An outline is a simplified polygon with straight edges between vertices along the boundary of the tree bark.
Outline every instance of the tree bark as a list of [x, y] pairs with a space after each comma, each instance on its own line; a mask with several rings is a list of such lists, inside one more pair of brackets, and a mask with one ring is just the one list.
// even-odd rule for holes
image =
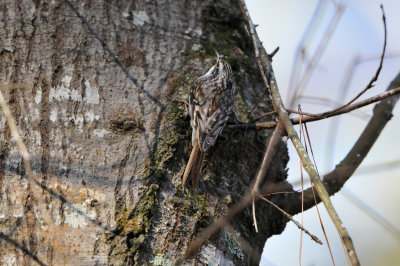
[[[23, 138], [30, 151], [34, 177], [43, 190], [36, 195], [28, 184], [20, 155], [12, 139], [4, 117], [0, 117], [0, 255], [0, 264], [30, 265], [33, 261], [42, 265], [116, 265], [171, 264], [183, 254], [189, 242], [217, 217], [226, 213], [230, 204], [239, 200], [255, 175], [270, 131], [224, 131], [213, 148], [207, 154], [198, 191], [180, 189], [181, 178], [191, 150], [189, 121], [181, 98], [187, 98], [189, 85], [215, 62], [215, 50], [224, 55], [234, 71], [237, 87], [235, 109], [236, 117], [245, 122], [254, 104], [259, 103], [252, 113], [253, 117], [272, 110], [256, 65], [249, 36], [237, 0], [207, 1], [99, 1], [22, 1], [4, 1], [0, 6], [1, 41], [0, 66], [1, 89], [5, 95]], [[260, 202], [256, 207], [259, 233], [254, 232], [250, 207], [237, 216], [226, 230], [213, 237], [188, 263], [223, 265], [257, 265], [266, 239], [284, 229], [287, 219], [272, 207]], [[282, 181], [286, 179], [285, 167], [288, 159], [286, 147], [281, 143], [268, 174], [268, 181]], [[47, 211], [52, 218], [48, 221], [40, 214]]]

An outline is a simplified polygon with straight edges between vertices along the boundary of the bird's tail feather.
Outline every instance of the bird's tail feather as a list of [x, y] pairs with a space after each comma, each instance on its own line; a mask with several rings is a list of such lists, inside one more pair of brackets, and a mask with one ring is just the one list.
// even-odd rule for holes
[[198, 142], [196, 141], [194, 146], [191, 152], [191, 154], [184, 173], [182, 183], [182, 187], [186, 186], [186, 182], [190, 179], [192, 183], [194, 189], [196, 188], [198, 180], [200, 173], [202, 163], [204, 156], [204, 152], [201, 151]]

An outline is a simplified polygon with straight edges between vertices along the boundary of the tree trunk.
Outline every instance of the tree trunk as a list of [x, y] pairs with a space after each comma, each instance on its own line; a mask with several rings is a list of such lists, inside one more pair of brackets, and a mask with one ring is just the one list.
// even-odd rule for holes
[[[223, 215], [231, 204], [239, 200], [255, 175], [270, 131], [224, 131], [213, 148], [207, 154], [197, 191], [181, 188], [181, 178], [191, 150], [191, 130], [182, 99], [187, 99], [190, 84], [215, 62], [217, 50], [232, 65], [236, 80], [235, 114], [238, 119], [245, 121], [272, 109], [259, 75], [248, 33], [237, 0], [207, 1], [116, 1], [23, 1], [3, 1], [0, 7], [1, 38], [0, 71], [1, 86], [24, 141], [30, 152], [34, 177], [41, 188], [41, 194], [34, 193], [26, 177], [22, 159], [10, 133], [4, 116], [0, 116], [0, 255], [0, 264], [5, 265], [29, 265], [35, 262], [43, 265], [141, 265], [145, 264], [170, 265], [183, 254], [190, 241], [218, 216]], [[208, 241], [196, 255], [185, 262], [190, 263], [221, 265], [257, 265], [266, 239], [284, 229], [287, 219], [271, 207], [261, 202], [256, 205], [259, 234], [255, 233], [250, 208], [238, 215], [226, 229]], [[286, 146], [282, 143], [268, 174], [268, 181], [286, 180], [285, 166], [288, 160]], [[49, 214], [49, 221], [42, 215], [44, 211]], [[249, 115], [251, 108], [258, 103], [256, 109]]]

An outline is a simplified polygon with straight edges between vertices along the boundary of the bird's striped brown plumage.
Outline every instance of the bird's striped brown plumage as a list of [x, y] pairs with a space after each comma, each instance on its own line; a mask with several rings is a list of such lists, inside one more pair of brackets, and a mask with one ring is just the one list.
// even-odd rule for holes
[[198, 179], [204, 154], [210, 147], [214, 145], [218, 136], [223, 129], [232, 111], [234, 98], [234, 77], [230, 65], [218, 55], [217, 62], [207, 73], [196, 80], [191, 88], [189, 100], [189, 113], [191, 118], [192, 136], [192, 142], [193, 148], [187, 165], [184, 173], [182, 185], [185, 185], [188, 179], [192, 180], [194, 189], [195, 189]]

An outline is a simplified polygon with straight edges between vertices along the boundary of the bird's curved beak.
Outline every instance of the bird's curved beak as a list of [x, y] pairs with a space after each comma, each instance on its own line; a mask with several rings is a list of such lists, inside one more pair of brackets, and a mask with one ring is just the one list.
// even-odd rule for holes
[[217, 60], [218, 62], [221, 58], [222, 60], [222, 55], [219, 54], [218, 51], [215, 51], [217, 56]]

